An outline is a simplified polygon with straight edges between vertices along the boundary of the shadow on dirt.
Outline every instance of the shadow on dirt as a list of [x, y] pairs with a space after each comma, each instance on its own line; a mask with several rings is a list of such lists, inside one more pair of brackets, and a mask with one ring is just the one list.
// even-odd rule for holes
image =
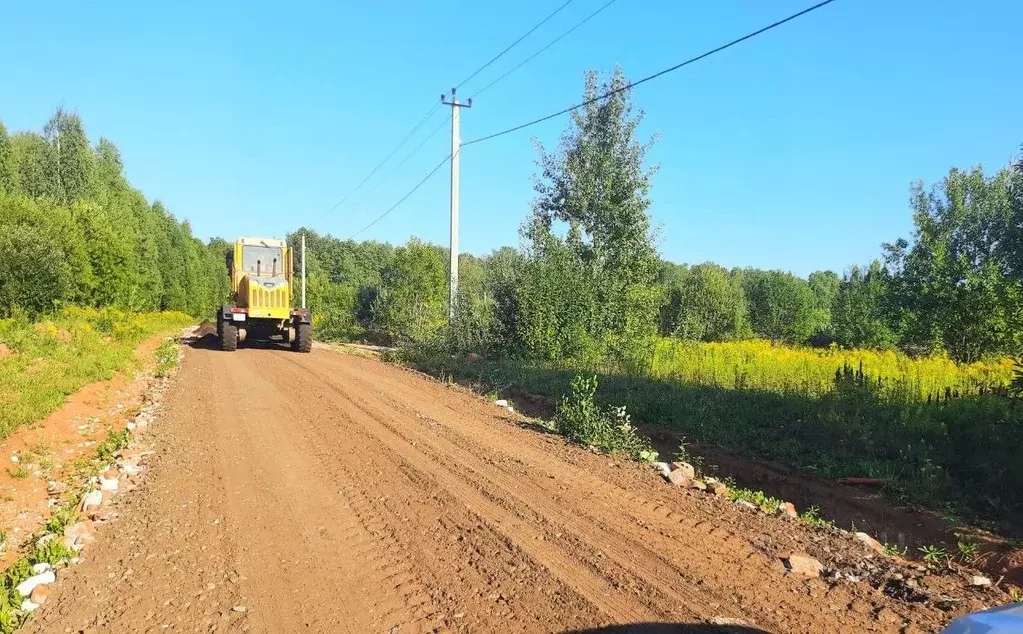
[[635, 624], [618, 625], [582, 630], [571, 630], [564, 634], [767, 634], [764, 630], [738, 625], [689, 624], [679, 623], [639, 623]]
[[[198, 337], [188, 337], [181, 339], [184, 343], [195, 349], [210, 350], [221, 352], [220, 343], [217, 334], [213, 333]], [[245, 342], [239, 344], [239, 349], [265, 349], [283, 351], [291, 351], [290, 346], [279, 341], [274, 340], [266, 341], [258, 341], [254, 340]]]

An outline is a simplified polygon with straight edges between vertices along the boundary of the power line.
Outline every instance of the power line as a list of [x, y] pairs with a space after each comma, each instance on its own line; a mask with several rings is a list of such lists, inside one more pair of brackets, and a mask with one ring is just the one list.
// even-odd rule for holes
[[452, 155], [448, 154], [418, 183], [407, 193], [387, 210], [363, 228], [351, 235], [348, 239], [353, 239], [373, 226], [399, 206], [433, 176], [448, 160]]
[[672, 72], [708, 57], [757, 36], [834, 2], [834, 0], [824, 0], [810, 7], [732, 41], [673, 66], [584, 102], [577, 104], [554, 113], [511, 128], [462, 143], [463, 147], [482, 142], [514, 132], [546, 121], [581, 108]]
[[313, 224], [317, 224], [327, 216], [338, 208], [360, 189], [382, 167], [426, 122], [440, 107], [440, 104], [435, 104], [419, 121], [398, 143], [385, 158], [376, 165], [365, 178], [364, 178], [337, 203], [318, 218]]
[[[404, 144], [412, 137], [439, 108], [441, 104], [435, 104], [433, 108], [414, 126], [410, 132], [403, 137], [387, 156], [374, 167], [366, 177], [333, 206], [318, 218], [313, 224], [317, 224], [328, 215], [337, 209], [369, 181], [387, 161], [391, 159]], [[573, 0], [566, 1], [499, 53], [475, 71], [455, 87], [460, 87], [472, 79], [499, 59], [570, 4]], [[402, 160], [399, 165], [407, 160], [423, 145], [421, 144]], [[390, 173], [377, 183], [377, 187], [389, 178], [397, 168]], [[428, 138], [432, 137], [438, 130], [434, 130]]]
[[371, 187], [365, 194], [367, 196], [377, 190], [381, 184], [385, 182], [392, 176], [413, 156], [449, 122], [450, 122], [450, 114], [424, 138], [422, 142], [413, 149], [389, 172], [380, 180]]
[[471, 98], [475, 98], [480, 94], [492, 87], [523, 66], [528, 63], [579, 28], [585, 24], [591, 19], [606, 9], [618, 0], [610, 0], [592, 13], [530, 56], [520, 62], [482, 88], [476, 91]]
[[528, 31], [513, 42], [503, 50], [459, 83], [456, 88], [461, 87], [499, 59], [507, 53], [513, 48], [570, 4], [574, 0], [567, 0]]

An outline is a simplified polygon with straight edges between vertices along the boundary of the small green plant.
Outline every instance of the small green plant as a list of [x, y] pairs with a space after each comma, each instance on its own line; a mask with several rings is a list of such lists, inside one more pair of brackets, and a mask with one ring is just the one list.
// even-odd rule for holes
[[109, 431], [107, 440], [97, 446], [97, 456], [102, 460], [111, 460], [116, 452], [126, 447], [130, 439], [130, 432], [126, 429], [118, 431]]
[[32, 569], [31, 564], [26, 557], [22, 557], [9, 567], [5, 573], [4, 578], [4, 584], [5, 588], [10, 589], [14, 588], [23, 581], [32, 575]]
[[888, 543], [884, 543], [884, 551], [887, 555], [895, 557], [900, 557], [905, 558], [908, 553], [908, 547], [904, 546], [900, 548], [899, 544]]
[[74, 552], [69, 549], [58, 539], [52, 539], [41, 546], [38, 546], [31, 557], [33, 563], [47, 563], [54, 567], [62, 562], [69, 560], [75, 556]]
[[783, 500], [767, 496], [763, 491], [756, 491], [748, 489], [739, 488], [737, 489], [730, 489], [729, 495], [731, 500], [734, 501], [741, 499], [753, 503], [766, 513], [774, 515], [783, 504]]
[[1023, 590], [1014, 586], [1012, 586], [1007, 590], [1011, 600], [1018, 603], [1023, 602]]
[[833, 527], [834, 523], [828, 520], [824, 520], [821, 516], [820, 508], [815, 505], [806, 509], [799, 517], [801, 521], [810, 525], [820, 528], [829, 527]]
[[77, 504], [58, 507], [52, 514], [45, 527], [47, 532], [59, 535], [63, 534], [64, 529], [78, 520], [79, 516], [77, 509]]
[[704, 477], [704, 458], [691, 452], [686, 445], [684, 438], [680, 443], [674, 460], [681, 462], [685, 462], [693, 466], [697, 477]]
[[29, 471], [24, 465], [20, 464], [14, 467], [8, 467], [7, 472], [10, 477], [14, 478], [21, 479], [25, 478], [29, 476]]
[[948, 553], [945, 549], [932, 545], [927, 545], [918, 549], [923, 555], [923, 560], [928, 567], [934, 569], [948, 564], [950, 560]]
[[173, 339], [167, 339], [158, 346], [155, 352], [157, 363], [154, 373], [157, 378], [162, 378], [169, 375], [172, 370], [178, 365], [179, 356], [179, 352], [177, 344]]
[[957, 543], [958, 557], [962, 563], [968, 564], [974, 561], [979, 554], [980, 548], [979, 544], [960, 539]]
[[563, 398], [555, 421], [558, 432], [574, 442], [611, 453], [626, 453], [636, 459], [644, 460], [656, 455], [648, 440], [640, 435], [632, 424], [624, 406], [601, 409], [595, 402], [597, 383], [596, 377], [575, 376], [570, 383], [571, 393]]

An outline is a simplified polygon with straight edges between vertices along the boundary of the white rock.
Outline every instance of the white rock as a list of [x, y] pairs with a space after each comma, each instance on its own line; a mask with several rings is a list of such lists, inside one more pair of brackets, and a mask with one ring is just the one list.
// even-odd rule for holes
[[84, 512], [91, 507], [99, 507], [102, 503], [102, 492], [93, 490], [85, 495], [84, 494], [81, 506], [81, 510]]
[[55, 573], [51, 570], [39, 574], [33, 575], [16, 586], [17, 591], [22, 595], [26, 597], [30, 595], [33, 589], [38, 585], [54, 583], [56, 579]]
[[11, 457], [11, 461], [15, 463], [17, 463], [21, 460], [20, 459], [18, 455], [12, 455]]
[[142, 467], [128, 463], [124, 463], [120, 468], [123, 473], [129, 476], [138, 474], [142, 471]]
[[970, 585], [977, 587], [988, 587], [992, 585], [992, 583], [990, 579], [984, 576], [978, 575], [973, 575], [970, 580]]
[[654, 462], [652, 464], [653, 468], [659, 472], [663, 477], [668, 478], [671, 472], [671, 468], [669, 464], [664, 462]]
[[499, 400], [494, 401], [494, 404], [499, 407], [506, 408], [510, 405], [509, 404], [507, 400], [503, 399], [499, 399]]
[[136, 426], [134, 422], [127, 422], [125, 426], [130, 431], [135, 430]]
[[511, 406], [508, 406], [507, 409], [510, 413], [515, 413], [515, 409]]
[[21, 605], [21, 610], [25, 612], [31, 612], [40, 607], [39, 605], [26, 598]]
[[39, 574], [43, 573], [52, 569], [52, 567], [49, 563], [43, 562], [32, 565], [32, 570], [34, 574]]
[[759, 507], [751, 502], [748, 501], [748, 500], [742, 499], [735, 500], [735, 504], [741, 507], [746, 508], [752, 510], [759, 510]]
[[114, 478], [109, 479], [105, 478], [101, 478], [100, 483], [101, 491], [117, 491], [119, 487], [118, 479]]

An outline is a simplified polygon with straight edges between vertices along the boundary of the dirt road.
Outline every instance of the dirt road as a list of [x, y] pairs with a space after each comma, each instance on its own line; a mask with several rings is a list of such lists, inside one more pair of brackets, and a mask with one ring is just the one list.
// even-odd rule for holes
[[[119, 518], [102, 528], [84, 563], [66, 571], [50, 602], [29, 620], [28, 632], [102, 631], [269, 632], [561, 632], [637, 623], [676, 624], [665, 631], [714, 632], [921, 632], [937, 630], [950, 616], [934, 607], [897, 602], [863, 583], [831, 583], [784, 574], [777, 554], [799, 549], [817, 555], [852, 546], [793, 523], [745, 511], [730, 503], [668, 487], [643, 466], [596, 455], [523, 426], [525, 419], [472, 396], [377, 361], [321, 350], [305, 356], [282, 350], [246, 349], [226, 354], [201, 346], [187, 350], [181, 371], [166, 399], [167, 410], [150, 435], [159, 452], [142, 489], [124, 498]], [[742, 621], [750, 629], [714, 625]]]

